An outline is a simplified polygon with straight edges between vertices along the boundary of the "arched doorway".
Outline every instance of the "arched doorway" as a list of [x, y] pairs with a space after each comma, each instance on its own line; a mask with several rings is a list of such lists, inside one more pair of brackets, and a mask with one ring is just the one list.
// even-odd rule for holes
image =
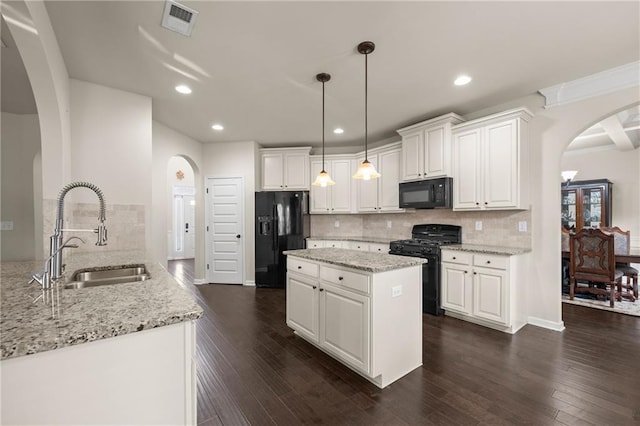
[[178, 155], [170, 158], [167, 164], [167, 177], [168, 197], [170, 204], [168, 209], [169, 215], [167, 223], [167, 260], [175, 260], [195, 259], [196, 254], [196, 228], [195, 224], [196, 218], [196, 192], [195, 171], [191, 164], [185, 157]]

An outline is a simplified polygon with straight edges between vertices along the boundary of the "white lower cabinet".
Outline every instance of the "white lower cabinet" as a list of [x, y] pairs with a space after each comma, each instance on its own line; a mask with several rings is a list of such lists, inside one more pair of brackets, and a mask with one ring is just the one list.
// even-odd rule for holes
[[450, 250], [442, 248], [442, 266], [442, 296], [441, 304], [446, 314], [510, 333], [514, 333], [527, 323], [525, 298], [523, 289], [518, 288], [524, 286], [525, 278], [524, 273], [528, 255], [498, 255]]
[[418, 265], [395, 270], [376, 273], [330, 265], [289, 255], [287, 262], [287, 298], [286, 302], [287, 324], [298, 335], [326, 352], [381, 388], [386, 386], [422, 365], [422, 267]]

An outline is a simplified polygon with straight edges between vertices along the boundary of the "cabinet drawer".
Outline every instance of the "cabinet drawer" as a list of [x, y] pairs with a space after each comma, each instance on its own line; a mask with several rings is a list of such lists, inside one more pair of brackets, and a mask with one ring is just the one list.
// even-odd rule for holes
[[329, 282], [333, 284], [352, 289], [366, 294], [370, 294], [369, 280], [369, 276], [352, 272], [350, 271], [341, 270], [329, 267], [320, 267], [320, 278], [325, 281]]
[[389, 245], [387, 244], [370, 243], [369, 246], [369, 251], [372, 252], [376, 252], [388, 254], [389, 250]]
[[442, 262], [454, 263], [459, 264], [471, 264], [472, 254], [465, 252], [458, 251], [454, 251], [442, 250]]
[[479, 254], [474, 255], [474, 260], [473, 265], [478, 266], [490, 268], [503, 269], [507, 269], [508, 258], [504, 256], [489, 255]]
[[317, 264], [298, 259], [299, 258], [288, 257], [287, 262], [287, 267], [288, 271], [294, 272], [306, 275], [313, 277], [318, 277], [319, 267]]
[[341, 241], [329, 240], [325, 240], [324, 243], [324, 247], [327, 248], [343, 248], [346, 243], [346, 242]]

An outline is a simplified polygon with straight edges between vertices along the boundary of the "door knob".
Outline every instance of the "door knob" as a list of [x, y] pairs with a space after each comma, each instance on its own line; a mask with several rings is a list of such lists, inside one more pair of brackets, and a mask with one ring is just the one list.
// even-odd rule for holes
[[238, 234], [237, 233], [236, 238], [240, 239], [238, 238], [241, 238], [241, 236], [242, 235]]

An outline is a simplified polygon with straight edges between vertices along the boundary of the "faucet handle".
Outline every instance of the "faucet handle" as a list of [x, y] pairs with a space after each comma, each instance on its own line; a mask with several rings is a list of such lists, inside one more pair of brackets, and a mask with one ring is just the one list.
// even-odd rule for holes
[[107, 245], [107, 230], [103, 223], [101, 223], [98, 228], [94, 230], [94, 233], [97, 233], [98, 235], [96, 246], [103, 246]]

